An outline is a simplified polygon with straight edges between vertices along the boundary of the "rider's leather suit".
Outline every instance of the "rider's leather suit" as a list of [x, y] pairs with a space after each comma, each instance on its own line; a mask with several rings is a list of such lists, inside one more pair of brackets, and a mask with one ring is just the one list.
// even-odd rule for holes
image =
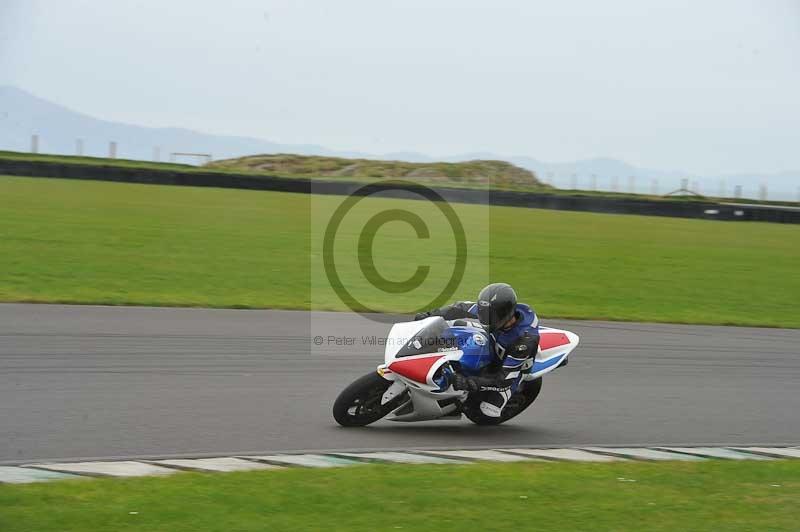
[[[497, 371], [483, 376], [463, 378], [467, 390], [473, 392], [482, 392], [480, 408], [485, 415], [492, 417], [500, 417], [502, 409], [521, 381], [521, 369], [528, 359], [533, 359], [537, 353], [539, 342], [538, 318], [532, 308], [525, 304], [517, 303], [515, 313], [516, 321], [510, 329], [496, 331], [491, 335], [500, 366]], [[470, 319], [478, 319], [476, 306], [473, 302], [463, 301], [416, 315], [414, 319], [423, 319], [429, 316], [442, 316], [445, 320]]]

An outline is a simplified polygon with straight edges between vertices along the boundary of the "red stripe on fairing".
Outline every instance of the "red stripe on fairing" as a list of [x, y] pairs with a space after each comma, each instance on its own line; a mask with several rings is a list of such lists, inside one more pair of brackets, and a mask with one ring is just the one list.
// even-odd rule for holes
[[411, 359], [409, 360], [396, 360], [389, 365], [389, 369], [405, 377], [421, 383], [427, 383], [427, 375], [433, 365], [445, 355], [434, 355], [429, 357]]
[[566, 334], [559, 332], [541, 332], [539, 345], [542, 351], [564, 345], [568, 345], [570, 341]]

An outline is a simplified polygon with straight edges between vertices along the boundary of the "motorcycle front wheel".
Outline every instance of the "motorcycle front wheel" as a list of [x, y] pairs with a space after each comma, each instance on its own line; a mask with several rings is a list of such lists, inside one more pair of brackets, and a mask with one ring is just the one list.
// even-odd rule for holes
[[352, 383], [340, 393], [333, 405], [333, 418], [341, 425], [345, 427], [360, 427], [368, 425], [384, 417], [398, 406], [400, 399], [406, 394], [402, 394], [381, 406], [381, 400], [385, 391], [391, 386], [392, 382], [385, 379], [374, 371], [361, 377]]

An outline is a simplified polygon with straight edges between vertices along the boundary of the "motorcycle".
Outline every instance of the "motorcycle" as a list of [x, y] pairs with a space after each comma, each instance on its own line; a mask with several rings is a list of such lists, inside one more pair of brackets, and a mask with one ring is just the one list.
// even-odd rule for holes
[[452, 389], [451, 376], [457, 371], [469, 376], [485, 375], [489, 372], [498, 370], [503, 356], [502, 348], [477, 320], [463, 319], [446, 321], [443, 317], [434, 316], [418, 321], [397, 323], [391, 329], [385, 343], [385, 361], [374, 371], [354, 381], [340, 393], [333, 406], [333, 416], [340, 425], [347, 427], [359, 427], [371, 424], [385, 417], [390, 421], [405, 422], [436, 420], [458, 420], [465, 416], [477, 425], [497, 425], [517, 416], [535, 401], [541, 391], [543, 375], [567, 365], [569, 355], [579, 343], [579, 336], [569, 331], [540, 326], [539, 348], [534, 358], [525, 363], [519, 383], [498, 417], [487, 416], [479, 408], [481, 394]]

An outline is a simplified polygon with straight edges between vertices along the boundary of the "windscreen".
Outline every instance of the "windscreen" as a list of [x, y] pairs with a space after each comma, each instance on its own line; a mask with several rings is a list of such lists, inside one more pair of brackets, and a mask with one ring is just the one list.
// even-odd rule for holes
[[451, 331], [446, 321], [442, 318], [432, 321], [408, 339], [396, 355], [397, 358], [452, 350], [458, 348], [457, 339]]

